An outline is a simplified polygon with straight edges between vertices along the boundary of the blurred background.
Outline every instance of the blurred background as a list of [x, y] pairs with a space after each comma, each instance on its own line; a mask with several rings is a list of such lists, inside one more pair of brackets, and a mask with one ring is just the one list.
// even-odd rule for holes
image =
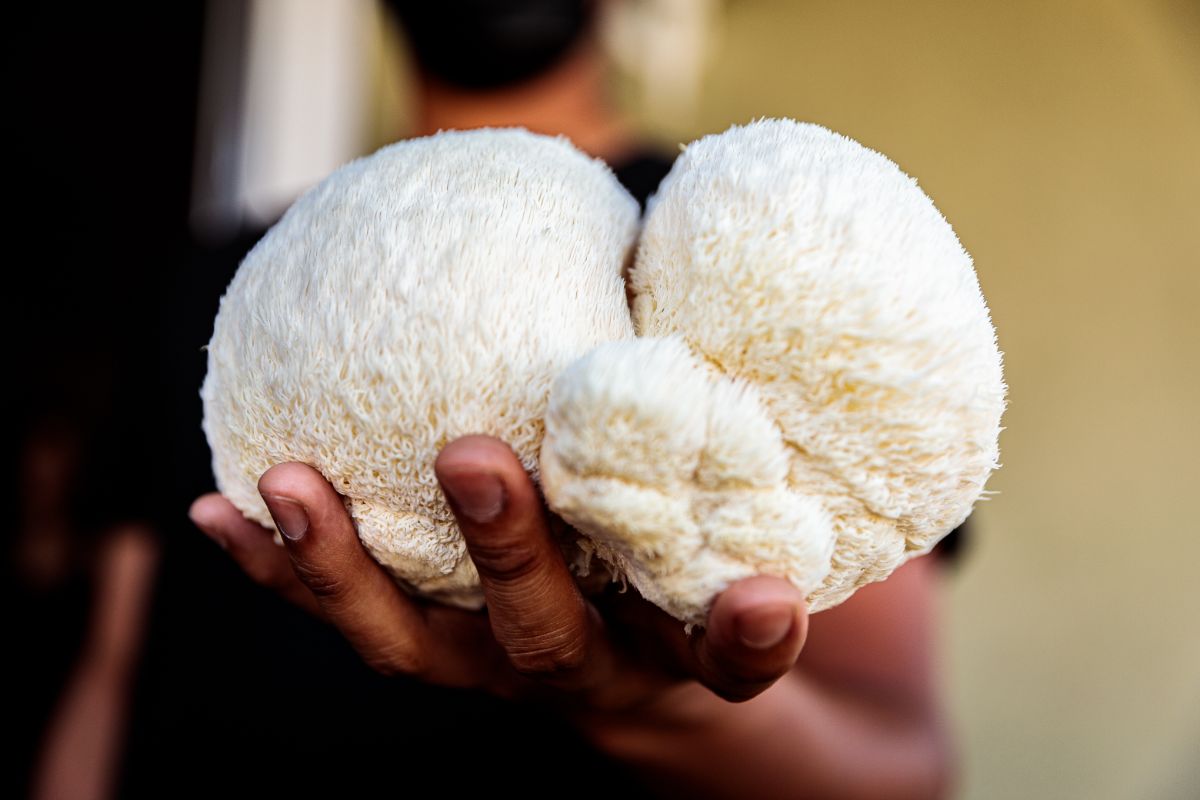
[[[971, 252], [999, 334], [1010, 392], [994, 498], [981, 504], [944, 594], [942, 670], [962, 756], [961, 797], [1193, 798], [1200, 794], [1200, 525], [1195, 514], [1200, 392], [1200, 8], [1194, 0], [1013, 0], [1006, 3], [861, 0], [614, 0], [603, 5], [599, 29], [613, 102], [644, 145], [670, 155], [683, 143], [759, 116], [787, 116], [828, 126], [888, 155], [921, 182]], [[216, 304], [161, 301], [220, 295], [205, 264], [234, 259], [304, 189], [347, 160], [419, 130], [409, 44], [385, 9], [368, 0], [215, 0], [173, 3], [169, 12], [27, 10], [17, 19], [5, 69], [19, 111], [5, 124], [19, 207], [12, 231], [15, 374], [23, 377], [11, 449], [19, 475], [10, 501], [20, 510], [6, 539], [6, 598], [14, 612], [23, 692], [10, 719], [23, 745], [9, 778], [24, 791], [64, 692], [118, 705], [94, 685], [117, 685], [120, 702], [136, 702], [143, 641], [169, 641], [235, 613], [242, 584], [205, 542], [183, 543], [188, 485], [173, 478], [180, 463], [208, 465], [202, 439], [164, 452], [121, 432], [136, 428], [199, 425], [200, 341], [173, 340], [181, 316], [204, 329]], [[163, 620], [141, 610], [150, 596], [171, 599], [170, 554], [227, 581], [233, 599], [191, 598], [186, 618]], [[129, 785], [120, 764], [142, 744], [116, 707], [111, 785]], [[90, 690], [78, 663], [101, 663]], [[157, 396], [185, 398], [152, 411]]]

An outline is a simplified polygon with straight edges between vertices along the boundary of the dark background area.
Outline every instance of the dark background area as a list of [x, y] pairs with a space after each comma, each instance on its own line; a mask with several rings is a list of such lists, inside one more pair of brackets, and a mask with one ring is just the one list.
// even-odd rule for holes
[[171, 265], [188, 250], [187, 218], [204, 3], [183, 0], [157, 6], [22, 4], [8, 24], [4, 72], [9, 102], [4, 126], [15, 218], [9, 218], [10, 351], [15, 357], [9, 394], [17, 411], [6, 450], [18, 475], [31, 438], [56, 437], [79, 442], [71, 470], [87, 476], [67, 508], [77, 536], [64, 560], [66, 569], [37, 582], [14, 566], [31, 556], [24, 532], [22, 481], [10, 482], [10, 509], [18, 510], [4, 540], [5, 605], [14, 624], [5, 647], [17, 679], [5, 715], [18, 748], [6, 761], [6, 796], [20, 796], [45, 721], [81, 641], [87, 608], [89, 550], [103, 525], [127, 513], [144, 518], [150, 508], [164, 509], [165, 471], [139, 438], [123, 433], [165, 425], [163, 395], [169, 385], [161, 367], [162, 299], [170, 289]]
[[[131, 9], [105, 4], [67, 8], [49, 4], [23, 11], [10, 29], [11, 42], [5, 53], [5, 71], [15, 102], [4, 127], [18, 189], [9, 274], [17, 281], [13, 297], [24, 332], [16, 371], [21, 377], [19, 432], [32, 421], [51, 418], [83, 426], [83, 435], [94, 436], [150, 421], [143, 417], [161, 405], [148, 400], [165, 389], [159, 357], [163, 319], [161, 304], [173, 275], [171, 268], [189, 248], [187, 221], [204, 3], [184, 1], [153, 9]], [[144, 455], [128, 449], [133, 442], [118, 440], [85, 450], [106, 453], [115, 460], [87, 473], [111, 480], [77, 509], [93, 528], [107, 514], [143, 513], [141, 481], [146, 480]]]

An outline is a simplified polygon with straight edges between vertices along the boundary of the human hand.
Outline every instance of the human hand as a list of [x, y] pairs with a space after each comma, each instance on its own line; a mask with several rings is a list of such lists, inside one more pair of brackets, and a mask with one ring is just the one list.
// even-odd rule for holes
[[529, 697], [553, 702], [569, 709], [625, 709], [649, 703], [670, 687], [693, 678], [726, 700], [741, 701], [758, 695], [791, 669], [804, 643], [808, 618], [801, 592], [781, 578], [755, 577], [733, 584], [715, 600], [704, 630], [686, 634], [681, 623], [629, 591], [585, 598], [568, 569], [547, 521], [549, 516], [532, 481], [507, 445], [489, 436], [467, 436], [444, 447], [434, 467], [480, 576], [487, 603], [487, 613], [461, 611], [408, 596], [364, 550], [339, 495], [315, 469], [300, 463], [282, 463], [265, 472], [258, 485], [286, 545], [278, 548], [269, 530], [245, 519], [222, 495], [211, 493], [196, 500], [189, 513], [196, 525], [225, 548], [248, 576], [334, 624], [369, 665], [385, 674], [404, 674], [438, 685], [482, 689], [505, 697]]

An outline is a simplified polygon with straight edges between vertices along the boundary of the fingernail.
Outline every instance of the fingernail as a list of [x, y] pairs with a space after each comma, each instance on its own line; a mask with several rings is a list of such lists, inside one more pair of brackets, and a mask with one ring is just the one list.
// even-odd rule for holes
[[758, 650], [765, 650], [773, 647], [783, 641], [791, 631], [795, 618], [795, 609], [789, 605], [781, 605], [754, 609], [743, 612], [735, 618], [735, 630], [739, 638], [747, 647]]
[[279, 496], [264, 496], [273, 519], [281, 534], [290, 541], [299, 541], [306, 533], [309, 526], [309, 521], [307, 513], [303, 505], [290, 498]]
[[458, 512], [476, 523], [488, 523], [494, 521], [502, 512], [505, 502], [504, 488], [499, 478], [494, 475], [483, 473], [457, 475], [443, 484], [444, 489]]

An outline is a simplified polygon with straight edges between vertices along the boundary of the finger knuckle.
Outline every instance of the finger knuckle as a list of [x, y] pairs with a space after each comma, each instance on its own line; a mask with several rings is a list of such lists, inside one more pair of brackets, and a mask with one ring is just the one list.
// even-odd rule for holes
[[426, 666], [420, 654], [409, 649], [396, 646], [379, 646], [360, 653], [364, 662], [374, 671], [386, 677], [405, 676], [419, 678], [425, 674]]
[[516, 641], [507, 647], [510, 663], [517, 672], [526, 677], [549, 680], [566, 678], [580, 673], [587, 662], [587, 645], [582, 637], [560, 633], [546, 636], [535, 636]]
[[385, 658], [371, 655], [363, 655], [363, 661], [374, 672], [384, 677], [394, 677], [403, 674], [396, 664]]
[[479, 572], [496, 582], [507, 583], [521, 582], [536, 574], [541, 564], [539, 549], [518, 541], [506, 540], [489, 543], [474, 543], [470, 549], [470, 554]]
[[327, 571], [312, 568], [302, 563], [294, 564], [294, 571], [299, 578], [312, 592], [319, 600], [336, 602], [345, 595], [345, 585], [343, 580]]

